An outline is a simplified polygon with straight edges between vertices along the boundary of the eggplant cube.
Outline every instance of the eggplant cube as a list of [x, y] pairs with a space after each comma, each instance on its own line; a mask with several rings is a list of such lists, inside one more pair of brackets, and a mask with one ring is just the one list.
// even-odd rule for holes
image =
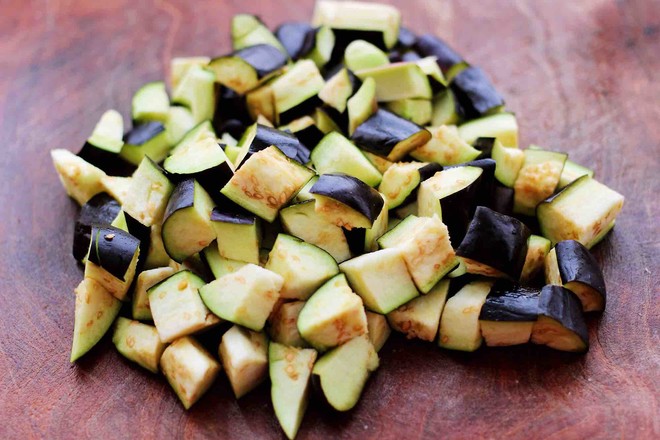
[[367, 322], [362, 300], [359, 296], [352, 291], [347, 282], [344, 274], [339, 274], [329, 280], [311, 296], [298, 316], [298, 329], [303, 339], [319, 350], [325, 350], [341, 344], [355, 337], [367, 332]]
[[449, 289], [449, 280], [442, 280], [433, 289], [426, 294], [412, 300], [387, 314], [387, 319], [393, 329], [405, 334], [409, 339], [416, 338], [428, 341], [434, 341], [437, 335], [441, 317]]
[[579, 299], [573, 292], [560, 286], [546, 285], [541, 291], [539, 300], [538, 319], [534, 325], [532, 332], [531, 341], [536, 344], [545, 345], [552, 348], [563, 351], [582, 352], [588, 350], [588, 331], [582, 311], [582, 305]]
[[439, 346], [445, 348], [470, 352], [478, 349], [482, 342], [479, 320], [480, 311], [491, 289], [493, 283], [489, 281], [475, 281], [466, 285], [447, 301], [440, 321]]
[[267, 377], [268, 367], [267, 353], [268, 349], [268, 343], [266, 335], [262, 332], [254, 332], [235, 325], [224, 334], [219, 347], [219, 354], [225, 371], [228, 377], [236, 398], [240, 398], [256, 387]]
[[95, 195], [103, 191], [102, 178], [107, 175], [103, 171], [67, 150], [61, 149], [56, 149], [51, 151], [51, 157], [61, 182], [68, 195], [81, 205], [85, 204], [88, 201]]
[[170, 267], [162, 267], [143, 271], [139, 274], [137, 280], [133, 293], [132, 306], [132, 315], [134, 320], [153, 320], [149, 304], [149, 300], [147, 291], [153, 286], [174, 274], [174, 269]]
[[200, 289], [200, 294], [204, 302], [215, 314], [224, 319], [256, 331], [262, 330], [279, 297], [279, 293], [284, 281], [280, 275], [256, 265], [248, 264], [235, 272], [224, 276], [208, 284]]
[[154, 322], [162, 342], [170, 342], [178, 338], [191, 334], [218, 324], [221, 320], [209, 311], [200, 297], [199, 288], [204, 285], [204, 281], [192, 272], [186, 270], [176, 273], [148, 290], [149, 303]]
[[494, 286], [481, 309], [479, 320], [481, 328], [481, 332], [487, 346], [507, 346], [527, 343], [530, 339], [532, 330], [537, 318], [540, 290], [498, 283]]
[[529, 283], [535, 279], [539, 273], [543, 272], [546, 257], [550, 250], [551, 246], [551, 242], [545, 238], [537, 235], [531, 235], [528, 240], [528, 249], [520, 278], [520, 282], [524, 284]]
[[294, 301], [281, 304], [269, 319], [270, 323], [269, 333], [273, 341], [282, 344], [289, 346], [305, 348], [309, 345], [303, 340], [298, 330], [297, 323], [300, 312], [305, 305], [305, 301]]
[[166, 348], [161, 357], [160, 364], [163, 373], [181, 401], [185, 409], [189, 409], [211, 386], [220, 371], [220, 365], [193, 337], [184, 337], [176, 340]]
[[159, 362], [167, 344], [161, 341], [155, 327], [125, 318], [119, 317], [116, 322], [113, 337], [113, 342], [117, 349], [123, 356], [150, 371], [157, 374], [159, 370]]
[[474, 160], [480, 155], [480, 151], [475, 148], [466, 142], [459, 136], [456, 128], [453, 126], [442, 125], [438, 127], [430, 127], [426, 129], [432, 134], [431, 139], [426, 143], [412, 151], [410, 154], [414, 159], [421, 161], [437, 163], [444, 166], [460, 164]]
[[368, 332], [369, 339], [377, 352], [382, 348], [392, 332], [385, 316], [378, 313], [367, 311], [366, 313]]
[[346, 276], [351, 286], [362, 299], [365, 305], [369, 309], [383, 314], [388, 313], [419, 295], [414, 283], [408, 270], [401, 250], [397, 248], [385, 249], [365, 254], [342, 263], [339, 268]]
[[123, 204], [123, 209], [130, 215], [146, 226], [150, 226], [160, 222], [162, 218], [174, 187], [167, 178], [163, 169], [146, 156], [133, 175], [129, 195]]
[[223, 258], [255, 264], [259, 264], [259, 251], [261, 240], [261, 227], [259, 218], [247, 212], [242, 213], [228, 212], [215, 208], [211, 214], [211, 223], [215, 231], [217, 238], [217, 246], [220, 254]]

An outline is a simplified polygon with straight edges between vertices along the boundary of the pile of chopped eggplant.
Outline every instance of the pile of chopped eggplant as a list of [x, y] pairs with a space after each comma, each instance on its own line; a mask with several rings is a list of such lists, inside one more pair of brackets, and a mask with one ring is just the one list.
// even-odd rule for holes
[[[129, 360], [167, 379], [186, 409], [194, 405], [224, 369], [237, 399], [269, 379], [274, 411], [287, 437], [294, 438], [303, 419], [311, 387], [335, 410], [348, 411], [356, 405], [392, 329], [452, 350], [473, 351], [481, 347], [534, 343], [565, 351], [584, 352], [590, 343], [583, 313], [604, 311], [607, 296], [603, 274], [589, 249], [608, 235], [623, 204], [623, 196], [594, 179], [593, 171], [569, 160], [567, 154], [533, 146], [523, 150], [518, 147], [518, 122], [486, 74], [434, 35], [416, 35], [402, 26], [399, 10], [385, 4], [318, 1], [311, 23], [286, 22], [272, 32], [255, 15], [235, 15], [230, 29], [234, 52], [213, 58], [202, 56], [172, 59], [170, 83], [150, 82], [133, 95], [130, 129], [125, 130], [122, 115], [113, 109], [105, 112], [78, 154], [53, 149], [52, 159], [66, 192], [82, 206], [74, 227], [73, 257], [84, 266], [84, 279], [76, 289], [72, 363], [87, 353], [110, 330], [116, 350]], [[221, 336], [219, 345], [208, 347], [209, 334]]]

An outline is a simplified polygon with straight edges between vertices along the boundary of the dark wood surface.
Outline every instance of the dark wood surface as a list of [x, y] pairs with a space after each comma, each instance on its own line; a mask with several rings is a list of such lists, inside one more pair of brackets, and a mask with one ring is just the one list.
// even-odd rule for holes
[[[595, 169], [597, 178], [626, 195], [626, 204], [613, 233], [594, 251], [603, 266], [609, 292], [608, 307], [603, 316], [589, 319], [591, 350], [584, 356], [560, 353], [531, 346], [464, 354], [438, 350], [434, 345], [394, 337], [381, 352], [381, 367], [371, 380], [358, 407], [347, 415], [330, 415], [315, 403], [308, 411], [298, 438], [626, 438], [631, 439], [660, 438], [658, 331], [660, 327], [658, 284], [659, 257], [658, 216], [660, 137], [660, 4], [657, 0], [507, 1], [400, 1], [405, 23], [417, 32], [433, 31], [449, 41], [472, 62], [485, 68], [519, 117], [523, 144], [533, 143], [568, 152], [572, 159]], [[76, 366], [68, 363], [73, 322], [74, 288], [82, 276], [70, 253], [75, 204], [67, 199], [52, 168], [48, 152], [52, 148], [78, 149], [105, 108], [117, 108], [128, 114], [131, 95], [143, 82], [163, 78], [172, 55], [221, 54], [229, 50], [229, 21], [232, 14], [243, 11], [258, 12], [271, 27], [285, 19], [309, 19], [313, 6], [311, 1], [248, 2], [224, 0], [186, 1], [24, 1], [0, 1], [0, 203], [4, 220], [0, 224], [0, 438], [282, 438], [265, 385], [237, 403], [224, 376], [194, 408], [186, 413], [165, 381], [123, 361], [106, 338]]]

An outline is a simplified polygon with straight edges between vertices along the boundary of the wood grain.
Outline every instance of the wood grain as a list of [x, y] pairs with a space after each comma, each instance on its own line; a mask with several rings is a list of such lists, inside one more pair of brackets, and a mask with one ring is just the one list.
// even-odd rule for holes
[[[612, 234], [596, 249], [610, 292], [606, 313], [590, 319], [591, 351], [582, 357], [533, 347], [482, 350], [471, 355], [438, 350], [434, 345], [394, 337], [382, 351], [382, 368], [375, 374], [357, 408], [349, 414], [330, 415], [314, 402], [307, 414], [298, 438], [509, 438], [513, 439], [548, 438], [660, 438], [658, 330], [660, 326], [658, 286], [659, 254], [658, 207], [660, 156], [660, 4], [657, 0], [509, 1], [399, 1], [406, 24], [418, 32], [435, 32], [448, 40], [473, 63], [484, 67], [507, 98], [508, 106], [520, 116], [523, 144], [536, 143], [569, 153], [574, 160], [595, 169], [597, 178], [626, 195], [626, 205]], [[0, 223], [0, 311], [0, 438], [282, 438], [265, 385], [237, 403], [223, 377], [191, 411], [185, 412], [165, 381], [123, 361], [107, 338], [77, 365], [68, 364], [73, 318], [73, 289], [82, 275], [70, 255], [75, 204], [67, 199], [51, 166], [48, 151], [53, 148], [77, 150], [104, 109], [116, 108], [128, 113], [131, 95], [143, 82], [164, 78], [171, 56], [222, 53], [229, 49], [229, 19], [234, 12], [258, 12], [271, 27], [286, 19], [309, 19], [313, 5], [311, 1], [248, 2], [224, 0], [194, 1], [26, 1], [0, 1], [0, 166], [0, 201], [5, 220]]]

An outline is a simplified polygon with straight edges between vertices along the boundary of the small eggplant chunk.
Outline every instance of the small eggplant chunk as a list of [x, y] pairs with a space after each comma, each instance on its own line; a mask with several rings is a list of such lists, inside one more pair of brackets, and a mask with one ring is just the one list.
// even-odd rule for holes
[[410, 301], [387, 314], [387, 320], [393, 329], [406, 335], [408, 339], [416, 338], [432, 342], [434, 341], [438, 333], [440, 320], [447, 297], [449, 289], [449, 280], [442, 280], [425, 295], [421, 296]]
[[140, 241], [128, 233], [118, 228], [111, 226], [94, 225], [92, 228], [90, 249], [85, 266], [85, 278], [91, 278], [98, 282], [111, 294], [120, 300], [125, 300], [135, 275], [140, 251]]
[[309, 346], [302, 338], [297, 327], [297, 323], [300, 312], [305, 305], [305, 301], [294, 301], [284, 303], [276, 309], [269, 319], [270, 324], [269, 329], [269, 335], [273, 341], [288, 346], [304, 348]]
[[164, 342], [171, 342], [178, 338], [212, 327], [220, 323], [219, 319], [207, 309], [199, 294], [199, 289], [204, 285], [204, 281], [198, 276], [187, 270], [183, 270], [174, 274], [147, 290], [151, 313], [160, 338]]
[[380, 214], [385, 202], [380, 193], [357, 178], [344, 174], [336, 173], [322, 174], [310, 190], [315, 199], [315, 210], [331, 223], [349, 230], [355, 227], [360, 228], [371, 228], [374, 222]]
[[208, 69], [215, 73], [215, 81], [233, 90], [239, 94], [244, 94], [257, 87], [286, 65], [287, 59], [286, 55], [276, 48], [268, 44], [257, 44], [239, 50], [229, 55], [216, 58], [210, 61]]
[[456, 254], [462, 258], [466, 265], [468, 273], [516, 280], [520, 278], [525, 261], [528, 247], [527, 243], [531, 232], [524, 224], [515, 218], [500, 214], [486, 207], [478, 206], [464, 239], [456, 250]]
[[278, 274], [253, 264], [248, 264], [235, 272], [224, 276], [200, 288], [200, 296], [208, 308], [221, 318], [255, 331], [261, 331], [279, 298], [279, 293], [283, 284], [283, 278]]
[[273, 122], [277, 125], [282, 125], [308, 114], [321, 103], [317, 95], [323, 87], [325, 82], [315, 63], [310, 60], [299, 60], [294, 64], [284, 73], [269, 83], [273, 96], [273, 102], [276, 116]]
[[311, 296], [299, 314], [297, 323], [299, 332], [303, 339], [318, 350], [323, 351], [341, 344], [355, 337], [367, 332], [367, 322], [362, 300], [357, 294], [352, 291], [347, 282], [344, 274], [339, 274], [329, 280]]
[[121, 206], [113, 197], [106, 193], [99, 193], [93, 197], [86, 203], [82, 207], [75, 225], [73, 243], [73, 255], [76, 260], [83, 261], [87, 255], [91, 239], [92, 224], [110, 224], [117, 216], [121, 210]]
[[113, 338], [113, 342], [119, 352], [127, 359], [154, 373], [158, 373], [160, 359], [167, 345], [160, 340], [156, 327], [121, 317], [116, 320]]
[[431, 133], [425, 129], [387, 110], [380, 109], [357, 127], [351, 138], [362, 149], [384, 157], [391, 161], [399, 161], [409, 152], [428, 142], [431, 138]]
[[310, 380], [313, 366], [317, 357], [317, 352], [312, 349], [302, 349], [271, 342], [269, 346], [268, 358], [269, 364], [269, 373], [271, 384], [271, 399], [276, 416], [285, 434], [290, 440], [294, 439], [300, 426], [308, 405]]
[[218, 249], [217, 243], [213, 242], [205, 249], [200, 254], [205, 263], [210, 269], [213, 276], [217, 279], [229, 273], [232, 273], [249, 263], [240, 261], [227, 259], [221, 256]]
[[132, 316], [134, 320], [151, 321], [153, 320], [150, 308], [148, 296], [148, 290], [155, 285], [171, 276], [176, 272], [172, 267], [160, 267], [141, 272], [138, 276], [133, 293], [132, 304]]
[[518, 125], [515, 115], [511, 113], [496, 113], [491, 115], [486, 116], [466, 122], [458, 126], [459, 134], [466, 142], [471, 144], [480, 137], [493, 137], [498, 139], [504, 146], [511, 147], [518, 147]]
[[492, 288], [481, 310], [479, 317], [481, 332], [487, 346], [506, 346], [522, 344], [529, 342], [534, 324], [537, 321], [540, 289], [528, 288], [513, 285], [507, 282], [498, 282]]
[[599, 311], [604, 310], [606, 301], [606, 289], [603, 274], [596, 260], [584, 245], [574, 240], [566, 240], [558, 243], [552, 251], [554, 255], [546, 259], [548, 277], [546, 279], [546, 283], [561, 285], [576, 294], [581, 301], [584, 312]]
[[101, 117], [90, 136], [77, 154], [80, 158], [106, 172], [114, 175], [119, 174], [125, 174], [126, 169], [125, 162], [119, 159], [119, 154], [124, 144], [123, 139], [123, 119], [120, 113], [115, 110], [107, 110]]
[[546, 257], [551, 248], [551, 242], [545, 238], [537, 235], [531, 235], [528, 240], [528, 249], [520, 280], [521, 284], [528, 284], [536, 279], [539, 274], [543, 272]]
[[95, 195], [104, 191], [102, 180], [106, 175], [105, 172], [76, 155], [67, 150], [61, 149], [56, 149], [51, 151], [51, 157], [59, 178], [67, 194], [72, 198], [80, 205], [82, 205], [89, 201]]
[[366, 311], [368, 334], [370, 340], [377, 352], [384, 346], [391, 333], [391, 329], [385, 316], [374, 312]]
[[347, 115], [346, 111], [349, 98], [355, 94], [362, 84], [359, 78], [347, 68], [343, 67], [335, 73], [329, 76], [322, 89], [319, 91], [318, 96], [326, 107], [326, 111], [331, 112], [336, 123], [342, 126], [343, 131], [347, 131]]
[[489, 113], [504, 105], [504, 101], [482, 69], [472, 66], [464, 69], [453, 78], [451, 82], [451, 88], [463, 112], [466, 119], [472, 119], [487, 115]]
[[234, 50], [239, 50], [248, 47], [260, 44], [268, 44], [279, 49], [282, 53], [286, 53], [286, 51], [279, 41], [261, 20], [257, 15], [247, 14], [237, 14], [232, 17], [231, 26], [231, 32], [232, 46]]
[[382, 179], [382, 175], [376, 168], [365, 156], [362, 151], [358, 148], [349, 140], [341, 134], [337, 132], [331, 132], [323, 137], [311, 154], [311, 159], [318, 174], [340, 173], [344, 173], [359, 179], [368, 185], [374, 187], [378, 186]]
[[160, 224], [171, 194], [174, 189], [174, 185], [170, 182], [164, 170], [149, 158], [145, 157], [142, 161], [134, 174], [132, 178], [129, 195], [122, 204], [123, 210], [146, 226], [151, 226], [155, 224]]
[[355, 40], [346, 47], [344, 55], [344, 63], [347, 68], [353, 71], [359, 71], [365, 69], [378, 67], [389, 64], [388, 55], [376, 46], [364, 40]]
[[287, 125], [279, 127], [279, 130], [292, 133], [308, 151], [312, 151], [314, 147], [318, 144], [325, 135], [325, 134], [319, 127], [314, 119], [310, 116], [304, 116], [291, 122]]
[[454, 165], [467, 162], [475, 159], [480, 155], [480, 151], [470, 145], [460, 138], [455, 127], [443, 125], [438, 127], [428, 127], [427, 129], [431, 134], [431, 139], [426, 143], [410, 152], [411, 157], [417, 160], [437, 163], [444, 166], [449, 165]]
[[538, 319], [533, 328], [532, 332], [531, 341], [536, 344], [543, 345], [562, 351], [583, 352], [587, 350], [589, 342], [588, 333], [582, 310], [582, 305], [579, 299], [573, 292], [560, 286], [546, 285], [541, 291], [539, 300]]
[[531, 216], [535, 215], [537, 205], [554, 193], [559, 181], [567, 156], [565, 153], [561, 153], [529, 148], [524, 153], [524, 161], [513, 186], [515, 191], [514, 204], [514, 212], [525, 215]]
[[133, 128], [123, 138], [124, 144], [121, 150], [120, 157], [131, 164], [138, 166], [144, 157], [149, 157], [155, 162], [160, 162], [164, 160], [172, 146], [169, 143], [167, 134], [163, 123], [155, 121], [141, 123]]
[[492, 157], [496, 162], [495, 178], [503, 185], [513, 188], [519, 173], [525, 161], [525, 152], [517, 148], [504, 146], [499, 140], [496, 140], [492, 150]]
[[285, 49], [291, 59], [296, 61], [311, 51], [314, 44], [315, 29], [309, 24], [305, 22], [285, 22], [276, 29], [275, 35]]
[[321, 393], [327, 403], [337, 411], [347, 411], [351, 409], [357, 404], [368, 379], [371, 373], [377, 369], [379, 365], [378, 354], [366, 334], [354, 338], [326, 353], [317, 360], [312, 371], [312, 382]]
[[415, 50], [420, 54], [427, 57], [432, 56], [436, 57], [438, 65], [445, 74], [454, 65], [462, 62], [463, 58], [441, 39], [431, 34], [425, 34], [418, 37], [417, 38], [414, 44]]
[[213, 120], [216, 106], [215, 81], [215, 74], [206, 68], [199, 65], [193, 65], [186, 71], [177, 87], [173, 89], [171, 102], [175, 104], [180, 104], [190, 109], [194, 123], [198, 124], [206, 120]]
[[242, 209], [227, 209], [226, 204], [219, 207], [215, 207], [211, 213], [210, 219], [217, 238], [217, 245], [220, 256], [226, 259], [241, 261], [248, 263], [259, 264], [259, 251], [262, 237], [261, 226], [261, 220], [256, 216]]
[[174, 342], [165, 349], [160, 361], [160, 365], [163, 373], [179, 398], [185, 409], [189, 409], [208, 390], [215, 380], [221, 369], [220, 364], [193, 337], [182, 337]]
[[157, 121], [166, 123], [168, 119], [168, 115], [170, 107], [170, 101], [166, 89], [165, 83], [161, 81], [145, 83], [133, 96], [132, 101], [132, 109], [131, 114], [133, 122], [137, 123], [149, 121]]
[[378, 189], [386, 198], [388, 208], [393, 209], [399, 206], [413, 202], [416, 197], [417, 190], [421, 182], [431, 177], [436, 173], [443, 169], [441, 165], [434, 163], [427, 164], [422, 162], [400, 162], [394, 164], [387, 169], [384, 174]]
[[105, 289], [101, 284], [90, 278], [86, 278], [75, 288], [75, 319], [70, 362], [74, 362], [88, 352], [103, 336], [111, 326], [121, 309], [121, 302]]
[[310, 157], [310, 153], [306, 146], [301, 143], [295, 135], [287, 132], [257, 123], [255, 123], [245, 130], [238, 143], [240, 151], [236, 160], [236, 168], [240, 167], [254, 154], [271, 146], [275, 146], [288, 157], [303, 165], [309, 162]]
[[219, 349], [219, 356], [235, 395], [237, 399], [243, 396], [258, 386], [268, 376], [268, 341], [265, 333], [251, 331], [235, 325], [223, 334]]
[[439, 335], [439, 346], [444, 348], [465, 351], [475, 351], [481, 346], [482, 340], [479, 318], [481, 309], [493, 285], [492, 281], [481, 280], [470, 282], [464, 286], [453, 296], [447, 300], [441, 317]]

